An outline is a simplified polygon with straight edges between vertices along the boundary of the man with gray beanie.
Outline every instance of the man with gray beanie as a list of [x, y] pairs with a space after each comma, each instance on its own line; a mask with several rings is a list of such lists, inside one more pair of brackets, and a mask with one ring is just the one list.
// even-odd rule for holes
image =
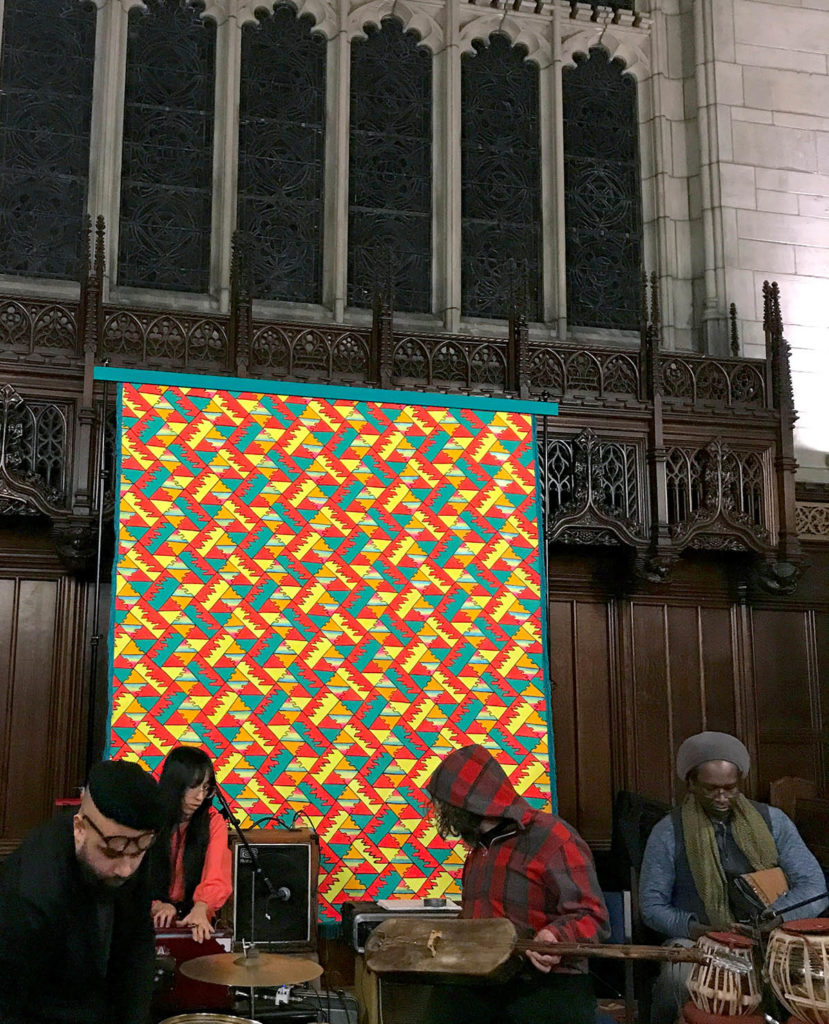
[[[737, 923], [749, 923], [759, 910], [738, 879], [744, 875], [776, 869], [783, 894], [770, 904], [787, 920], [816, 916], [823, 908], [826, 885], [821, 868], [800, 837], [792, 821], [779, 809], [748, 800], [740, 790], [751, 763], [745, 744], [727, 733], [706, 731], [689, 738], [678, 748], [677, 773], [688, 785], [684, 801], [655, 826], [648, 840], [641, 869], [639, 898], [643, 922], [677, 945], [690, 945], [708, 931], [732, 931]], [[651, 1024], [673, 1024], [688, 997], [687, 980], [691, 965], [664, 964], [654, 988]], [[786, 914], [785, 909], [812, 898], [809, 902]]]
[[156, 838], [161, 813], [156, 782], [137, 764], [124, 761], [106, 761], [92, 768], [76, 815], [61, 814], [33, 831], [0, 868], [0, 1023], [11, 1024], [146, 1024], [152, 996], [155, 951], [145, 854]]

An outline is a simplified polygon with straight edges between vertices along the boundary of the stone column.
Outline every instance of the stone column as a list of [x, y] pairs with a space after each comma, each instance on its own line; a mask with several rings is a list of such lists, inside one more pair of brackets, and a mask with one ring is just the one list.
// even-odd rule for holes
[[349, 139], [350, 77], [350, 42], [347, 29], [348, 19], [348, 0], [340, 0], [338, 7], [338, 30], [329, 38], [327, 50], [326, 87], [327, 91], [326, 104], [324, 223], [323, 304], [331, 310], [335, 321], [343, 322], [347, 290]]
[[562, 93], [562, 56], [560, 23], [561, 7], [556, 3], [553, 7], [552, 32], [552, 61], [539, 69], [540, 137], [542, 169], [541, 191], [542, 201], [543, 320], [547, 323], [556, 323], [558, 339], [564, 340], [567, 330], [566, 307], [564, 160]]
[[128, 16], [132, 8], [141, 6], [141, 0], [96, 0], [97, 7], [96, 46], [90, 138], [90, 167], [88, 191], [88, 211], [94, 224], [101, 214], [106, 224], [105, 247], [105, 271], [103, 285], [103, 300], [108, 301], [110, 288], [117, 282], [120, 198]]
[[444, 6], [444, 46], [434, 57], [434, 186], [435, 311], [442, 320], [445, 330], [454, 333], [458, 331], [461, 309], [461, 55], [459, 44], [458, 6], [450, 2]]
[[221, 312], [228, 312], [230, 299], [230, 271], [232, 239], [236, 224], [238, 167], [239, 111], [241, 68], [241, 29], [246, 20], [255, 22], [254, 16], [240, 9], [239, 18], [230, 18], [230, 0], [222, 0], [221, 4], [214, 1], [204, 15], [214, 17], [217, 25], [214, 106], [213, 171], [210, 276], [210, 292], [213, 302]]
[[[715, 22], [712, 0], [694, 0], [693, 11], [695, 58], [695, 79], [697, 92], [700, 170], [701, 215], [704, 251], [704, 295], [701, 321], [703, 352], [714, 355], [729, 355], [727, 301], [725, 290], [725, 261], [719, 164], [722, 159], [731, 160], [730, 145], [730, 124], [721, 121], [723, 114], [720, 106], [715, 49]], [[731, 7], [731, 0], [714, 0], [719, 8]]]

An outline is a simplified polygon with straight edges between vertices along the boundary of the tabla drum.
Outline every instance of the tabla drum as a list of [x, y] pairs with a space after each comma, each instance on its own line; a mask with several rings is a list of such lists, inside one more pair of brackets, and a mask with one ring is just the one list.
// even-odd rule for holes
[[720, 1015], [710, 1014], [697, 1008], [690, 1000], [682, 1007], [680, 1024], [768, 1024], [769, 1019], [764, 1013], [743, 1015], [736, 1017], [729, 1015]]
[[183, 1013], [163, 1020], [158, 1024], [259, 1024], [259, 1022], [247, 1018], [207, 1012]]
[[829, 1024], [829, 919], [819, 918], [788, 922], [771, 933], [766, 956], [765, 973], [776, 996], [796, 1020], [816, 1024]]
[[696, 944], [698, 948], [710, 953], [727, 953], [731, 956], [746, 960], [752, 969], [744, 973], [732, 970], [714, 961], [694, 964], [687, 984], [692, 1002], [699, 1009], [709, 1014], [720, 1016], [739, 1016], [749, 1014], [760, 1004], [762, 995], [753, 965], [753, 955], [754, 943], [746, 937], [726, 932], [711, 932], [701, 937]]

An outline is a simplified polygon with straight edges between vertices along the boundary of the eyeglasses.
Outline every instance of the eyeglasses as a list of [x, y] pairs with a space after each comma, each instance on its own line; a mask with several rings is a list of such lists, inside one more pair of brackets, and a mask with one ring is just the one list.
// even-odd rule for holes
[[215, 782], [207, 778], [205, 778], [200, 782], [186, 788], [186, 793], [200, 793], [205, 799], [213, 794], [215, 790]]
[[732, 784], [719, 786], [704, 784], [697, 782], [695, 786], [706, 796], [713, 797], [721, 793], [727, 796], [735, 796], [740, 790], [740, 782]]
[[101, 830], [86, 814], [81, 813], [79, 817], [95, 831], [104, 843], [105, 851], [107, 855], [114, 858], [131, 852], [142, 853], [151, 847], [156, 840], [158, 835], [157, 831], [148, 831], [135, 836], [113, 835], [107, 837]]

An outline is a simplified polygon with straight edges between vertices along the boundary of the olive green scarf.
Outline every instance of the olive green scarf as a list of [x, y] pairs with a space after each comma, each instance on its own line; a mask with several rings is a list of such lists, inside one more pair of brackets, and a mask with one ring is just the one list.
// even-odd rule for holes
[[[690, 792], [682, 804], [681, 813], [685, 846], [691, 872], [711, 926], [720, 929], [727, 927], [734, 920], [729, 905], [727, 882], [720, 861], [713, 822]], [[778, 866], [778, 854], [773, 837], [763, 817], [745, 796], [740, 794], [732, 804], [731, 830], [738, 846], [756, 871]]]

